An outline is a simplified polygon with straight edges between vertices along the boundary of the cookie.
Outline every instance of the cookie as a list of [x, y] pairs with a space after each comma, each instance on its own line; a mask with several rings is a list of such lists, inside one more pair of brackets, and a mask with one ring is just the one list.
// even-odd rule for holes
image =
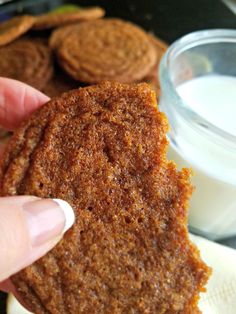
[[61, 45], [63, 41], [64, 40], [65, 40], [70, 33], [77, 30], [77, 24], [71, 24], [73, 25], [69, 25], [56, 28], [52, 33], [49, 39], [49, 44], [50, 48], [56, 51]]
[[190, 241], [188, 236], [186, 207], [192, 188], [189, 182], [189, 172], [186, 168], [178, 172], [175, 164], [166, 159], [167, 139], [166, 141], [167, 121], [163, 113], [158, 112], [155, 95], [146, 84], [128, 85], [111, 82], [105, 82], [99, 85], [74, 90], [50, 101], [33, 114], [14, 134], [1, 163], [0, 182], [1, 196], [12, 195], [34, 195], [40, 197], [60, 198], [69, 202], [75, 211], [76, 223], [64, 236], [60, 243], [41, 259], [12, 277], [13, 282], [18, 292], [32, 311], [37, 314], [114, 313], [170, 313], [196, 313], [199, 294], [206, 282], [209, 274], [209, 269], [200, 259], [198, 250]]
[[105, 10], [99, 7], [90, 7], [92, 8], [80, 9], [79, 10], [72, 12], [56, 12], [45, 14], [38, 16], [34, 24], [33, 29], [38, 30], [48, 29], [53, 28], [64, 25], [69, 24], [91, 20], [97, 19], [103, 17], [105, 14]]
[[154, 91], [155, 91], [157, 99], [159, 100], [161, 92], [158, 76], [158, 68], [153, 69], [153, 72], [152, 72], [143, 79], [142, 82], [146, 82], [153, 90]]
[[40, 40], [32, 39], [19, 39], [6, 46], [0, 48], [0, 76], [2, 76], [18, 80], [28, 84], [40, 90], [45, 86], [51, 77], [53, 73], [53, 66], [51, 52], [49, 48]]
[[58, 36], [60, 40], [60, 44], [56, 46], [56, 51], [59, 63], [70, 76], [79, 81], [90, 84], [99, 82], [105, 80], [110, 80], [122, 82], [134, 82], [140, 80], [147, 75], [154, 65], [157, 59], [155, 49], [149, 40], [146, 33], [140, 28], [134, 24], [117, 19], [103, 19], [87, 22], [75, 25], [73, 29], [69, 29], [62, 37]]
[[160, 62], [162, 57], [166, 51], [168, 47], [168, 45], [164, 42], [158, 38], [151, 34], [148, 34], [150, 42], [152, 43], [155, 48], [157, 59], [156, 63], [150, 71], [147, 76], [144, 77], [142, 81], [148, 83], [156, 93], [157, 97], [158, 100], [160, 96], [160, 85], [158, 75], [158, 71]]
[[57, 96], [58, 96], [65, 92], [79, 87], [79, 86], [78, 82], [75, 81], [69, 77], [64, 73], [62, 73], [58, 72], [60, 73], [55, 73], [54, 75], [46, 85], [43, 89], [42, 92], [51, 98]]
[[0, 128], [0, 141], [3, 140], [9, 136], [10, 132], [2, 127], [1, 125]]
[[0, 23], [0, 46], [3, 46], [13, 41], [25, 33], [30, 29], [31, 29], [35, 21], [35, 19], [33, 16], [23, 15], [22, 16], [18, 16], [4, 22]]
[[159, 62], [161, 58], [168, 48], [168, 44], [163, 41], [155, 36], [154, 34], [149, 33], [148, 36], [149, 39], [152, 44], [155, 48], [157, 57], [157, 62]]

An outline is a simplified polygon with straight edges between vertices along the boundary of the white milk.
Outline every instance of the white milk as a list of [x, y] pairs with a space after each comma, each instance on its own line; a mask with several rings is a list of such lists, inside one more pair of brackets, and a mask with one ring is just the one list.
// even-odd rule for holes
[[[176, 146], [172, 145], [169, 152], [169, 157], [177, 162], [180, 167], [186, 166], [191, 167], [194, 171], [193, 183], [196, 187], [190, 205], [190, 226], [214, 239], [221, 238], [236, 234], [236, 152], [230, 148], [215, 142], [211, 138], [199, 133], [187, 122], [183, 118], [179, 117], [178, 125], [181, 126], [176, 133]], [[177, 87], [177, 91], [187, 106], [204, 118], [212, 124], [232, 135], [236, 136], [236, 78], [234, 77], [219, 75], [209, 75], [190, 80]]]
[[235, 77], [219, 75], [210, 75], [193, 79], [177, 87], [177, 91], [186, 104], [194, 111], [203, 117], [207, 120], [214, 125], [231, 134], [236, 135], [236, 79]]

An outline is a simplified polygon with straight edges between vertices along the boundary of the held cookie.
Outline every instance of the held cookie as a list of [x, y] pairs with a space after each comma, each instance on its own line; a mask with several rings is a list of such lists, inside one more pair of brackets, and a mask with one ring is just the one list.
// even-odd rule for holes
[[18, 80], [28, 84], [40, 90], [44, 87], [51, 77], [53, 73], [53, 66], [50, 49], [40, 40], [24, 39], [19, 39], [6, 46], [0, 48], [0, 76], [2, 76]]
[[177, 172], [175, 164], [166, 159], [167, 139], [166, 141], [167, 122], [163, 113], [158, 112], [155, 95], [146, 84], [132, 85], [107, 82], [98, 85], [74, 90], [50, 101], [31, 116], [14, 134], [1, 164], [0, 181], [1, 196], [22, 194], [65, 199], [73, 206], [76, 216], [76, 223], [65, 235], [59, 244], [41, 259], [12, 277], [12, 281], [26, 304], [37, 314], [99, 313], [103, 314], [133, 313], [178, 314], [197, 313], [197, 301], [209, 275], [209, 269], [200, 259], [198, 250], [189, 240], [187, 228], [187, 203], [192, 190], [187, 169]]
[[55, 12], [38, 16], [34, 24], [33, 29], [38, 30], [40, 30], [52, 28], [64, 25], [73, 23], [80, 22], [97, 19], [103, 17], [105, 14], [105, 10], [99, 7], [91, 7], [93, 8], [79, 9], [78, 11], [72, 12]]
[[146, 33], [140, 28], [134, 24], [117, 19], [103, 19], [94, 21], [88, 22], [75, 25], [73, 29], [66, 32], [66, 36], [58, 36], [60, 44], [55, 46], [59, 62], [66, 72], [77, 80], [86, 83], [94, 83], [106, 80], [115, 80], [121, 82], [132, 82], [140, 80], [147, 75], [154, 65], [157, 59], [155, 49], [149, 40]]
[[11, 42], [20, 36], [25, 33], [30, 29], [31, 29], [35, 21], [35, 17], [31, 16], [24, 15], [22, 16], [15, 17], [5, 22], [0, 23], [0, 46], [3, 46]]

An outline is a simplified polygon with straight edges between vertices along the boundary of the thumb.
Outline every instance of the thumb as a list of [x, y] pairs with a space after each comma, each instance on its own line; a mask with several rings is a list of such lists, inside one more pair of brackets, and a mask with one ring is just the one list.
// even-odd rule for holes
[[74, 222], [74, 212], [68, 203], [64, 201], [56, 199], [42, 199], [31, 196], [13, 196], [0, 198], [0, 245], [1, 249], [0, 266], [0, 282], [4, 280], [13, 274], [37, 260], [55, 246], [61, 238], [64, 232], [70, 228]]

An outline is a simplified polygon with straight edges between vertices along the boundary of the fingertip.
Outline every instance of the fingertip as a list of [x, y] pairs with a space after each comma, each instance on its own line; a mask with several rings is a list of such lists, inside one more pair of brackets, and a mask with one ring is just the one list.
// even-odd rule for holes
[[0, 77], [0, 125], [9, 130], [13, 130], [18, 127], [22, 120], [26, 118], [34, 111], [48, 101], [49, 97], [32, 87], [24, 83], [8, 78]]
[[64, 228], [62, 232], [63, 234], [68, 230], [71, 228], [75, 221], [75, 215], [73, 210], [69, 203], [61, 199], [53, 199], [53, 201], [57, 203], [61, 210], [62, 210], [65, 217], [65, 223]]
[[74, 212], [71, 206], [65, 201], [56, 199], [42, 199], [31, 196], [13, 196], [0, 198], [0, 244], [1, 248], [0, 269], [0, 281], [7, 278], [21, 269], [29, 265], [44, 255], [56, 245], [62, 238], [64, 234], [73, 224], [75, 220]]

